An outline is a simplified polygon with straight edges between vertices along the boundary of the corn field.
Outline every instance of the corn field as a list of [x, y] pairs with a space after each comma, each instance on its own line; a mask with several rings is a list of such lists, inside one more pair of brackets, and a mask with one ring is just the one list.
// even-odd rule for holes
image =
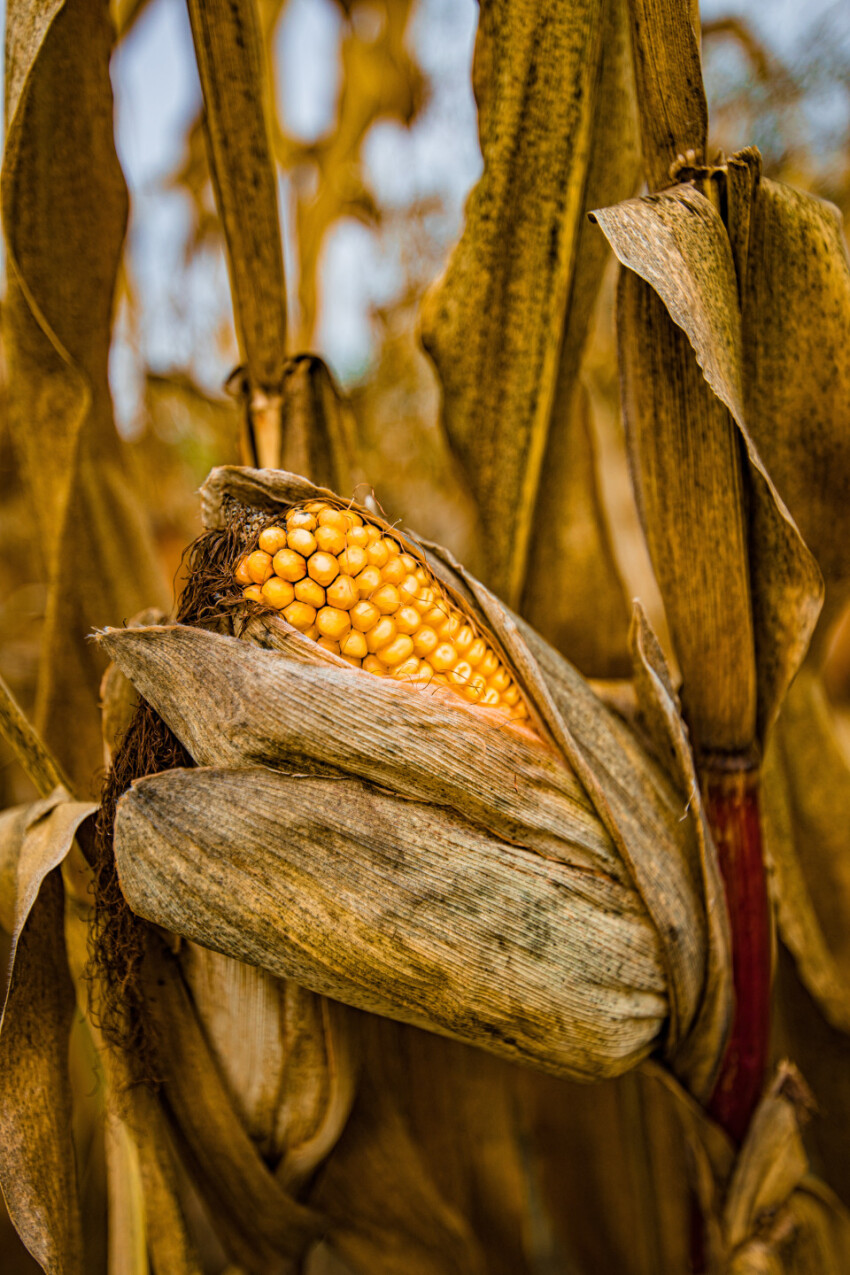
[[[819, 166], [817, 145], [792, 141], [814, 80], [764, 47], [741, 17], [701, 19], [697, 0], [481, 0], [471, 67], [481, 164], [458, 227], [421, 193], [393, 210], [368, 179], [367, 148], [376, 125], [409, 131], [430, 107], [412, 0], [326, 0], [340, 31], [338, 97], [326, 132], [305, 142], [281, 114], [276, 51], [293, 0], [186, 0], [200, 97], [169, 184], [189, 213], [185, 261], [226, 262], [227, 312], [196, 315], [206, 366], [228, 365], [212, 390], [192, 368], [143, 366], [139, 421], [123, 426], [117, 359], [142, 309], [129, 229], [143, 204], [119, 163], [113, 83], [155, 0], [7, 0], [2, 215], [6, 259], [0, 382], [0, 573], [0, 953], [6, 966], [0, 1039], [0, 1268], [58, 1275], [847, 1275], [850, 1251], [850, 277], [841, 212], [850, 205], [850, 124]], [[375, 346], [366, 374], [342, 379], [316, 351], [328, 313], [326, 247], [344, 218], [369, 228], [404, 261], [404, 286], [370, 319]], [[712, 57], [731, 40], [749, 69], [708, 114]], [[817, 65], [850, 96], [837, 40]]]

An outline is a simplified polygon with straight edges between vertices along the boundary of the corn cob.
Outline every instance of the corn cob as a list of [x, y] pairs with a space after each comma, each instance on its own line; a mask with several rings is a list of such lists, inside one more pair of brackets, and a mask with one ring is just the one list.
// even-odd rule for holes
[[445, 686], [470, 703], [501, 710], [514, 720], [528, 719], [528, 711], [518, 686], [491, 644], [453, 600], [425, 562], [379, 524], [322, 500], [290, 508], [284, 517], [260, 531], [256, 547], [238, 561], [234, 577], [245, 600], [277, 612], [296, 629], [355, 668], [420, 687]]

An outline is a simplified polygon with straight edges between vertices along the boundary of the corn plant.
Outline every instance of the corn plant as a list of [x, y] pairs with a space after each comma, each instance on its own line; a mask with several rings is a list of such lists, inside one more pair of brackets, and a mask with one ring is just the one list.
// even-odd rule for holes
[[[4, 315], [9, 425], [49, 594], [33, 723], [2, 686], [0, 728], [39, 796], [0, 815], [0, 922], [12, 950], [0, 1035], [0, 1184], [15, 1231], [44, 1272], [464, 1275], [571, 1272], [843, 1272], [850, 1268], [850, 1189], [845, 1158], [850, 981], [846, 953], [848, 767], [841, 723], [821, 676], [848, 599], [850, 270], [836, 209], [765, 176], [755, 148], [710, 158], [696, 6], [663, 0], [482, 0], [473, 73], [484, 167], [446, 271], [423, 300], [420, 331], [442, 387], [442, 428], [479, 520], [477, 571], [383, 513], [347, 406], [322, 360], [290, 344], [264, 40], [268, 14], [251, 0], [188, 0], [204, 103], [205, 154], [226, 246], [241, 364], [229, 382], [241, 409], [241, 464], [215, 466], [200, 491], [203, 532], [189, 548], [173, 612], [113, 420], [106, 367], [128, 200], [114, 145], [108, 61], [115, 33], [105, 4], [9, 0], [2, 208], [9, 270]], [[600, 490], [586, 368], [590, 322], [611, 254], [617, 260], [617, 365], [632, 486], [670, 637], [666, 654], [640, 599], [627, 603]], [[81, 1113], [105, 1157], [100, 1191], [80, 1173]], [[410, 6], [385, 3], [396, 44]], [[90, 791], [99, 756], [108, 766], [102, 792]]]

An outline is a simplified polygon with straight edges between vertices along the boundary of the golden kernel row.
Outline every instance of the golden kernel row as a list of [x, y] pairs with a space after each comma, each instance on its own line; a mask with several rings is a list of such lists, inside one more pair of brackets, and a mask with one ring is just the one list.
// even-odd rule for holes
[[528, 717], [521, 693], [497, 655], [442, 590], [434, 574], [380, 528], [364, 521], [359, 515], [318, 501], [288, 510], [283, 523], [267, 527], [259, 534], [258, 548], [241, 559], [235, 570], [235, 581], [243, 586], [243, 598], [279, 612], [291, 626], [350, 664], [371, 673], [421, 685], [434, 684], [449, 687], [469, 702], [504, 708], [515, 719]]

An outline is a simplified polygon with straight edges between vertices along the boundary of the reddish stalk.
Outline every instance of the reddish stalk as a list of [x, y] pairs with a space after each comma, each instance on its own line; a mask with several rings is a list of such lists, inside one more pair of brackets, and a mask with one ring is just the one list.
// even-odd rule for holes
[[771, 939], [769, 909], [762, 846], [757, 768], [731, 759], [727, 761], [711, 757], [701, 771], [708, 820], [712, 830], [724, 883], [731, 933], [735, 1007], [730, 1038], [708, 1111], [738, 1145], [743, 1141], [763, 1089], [768, 1057], [771, 974]]

